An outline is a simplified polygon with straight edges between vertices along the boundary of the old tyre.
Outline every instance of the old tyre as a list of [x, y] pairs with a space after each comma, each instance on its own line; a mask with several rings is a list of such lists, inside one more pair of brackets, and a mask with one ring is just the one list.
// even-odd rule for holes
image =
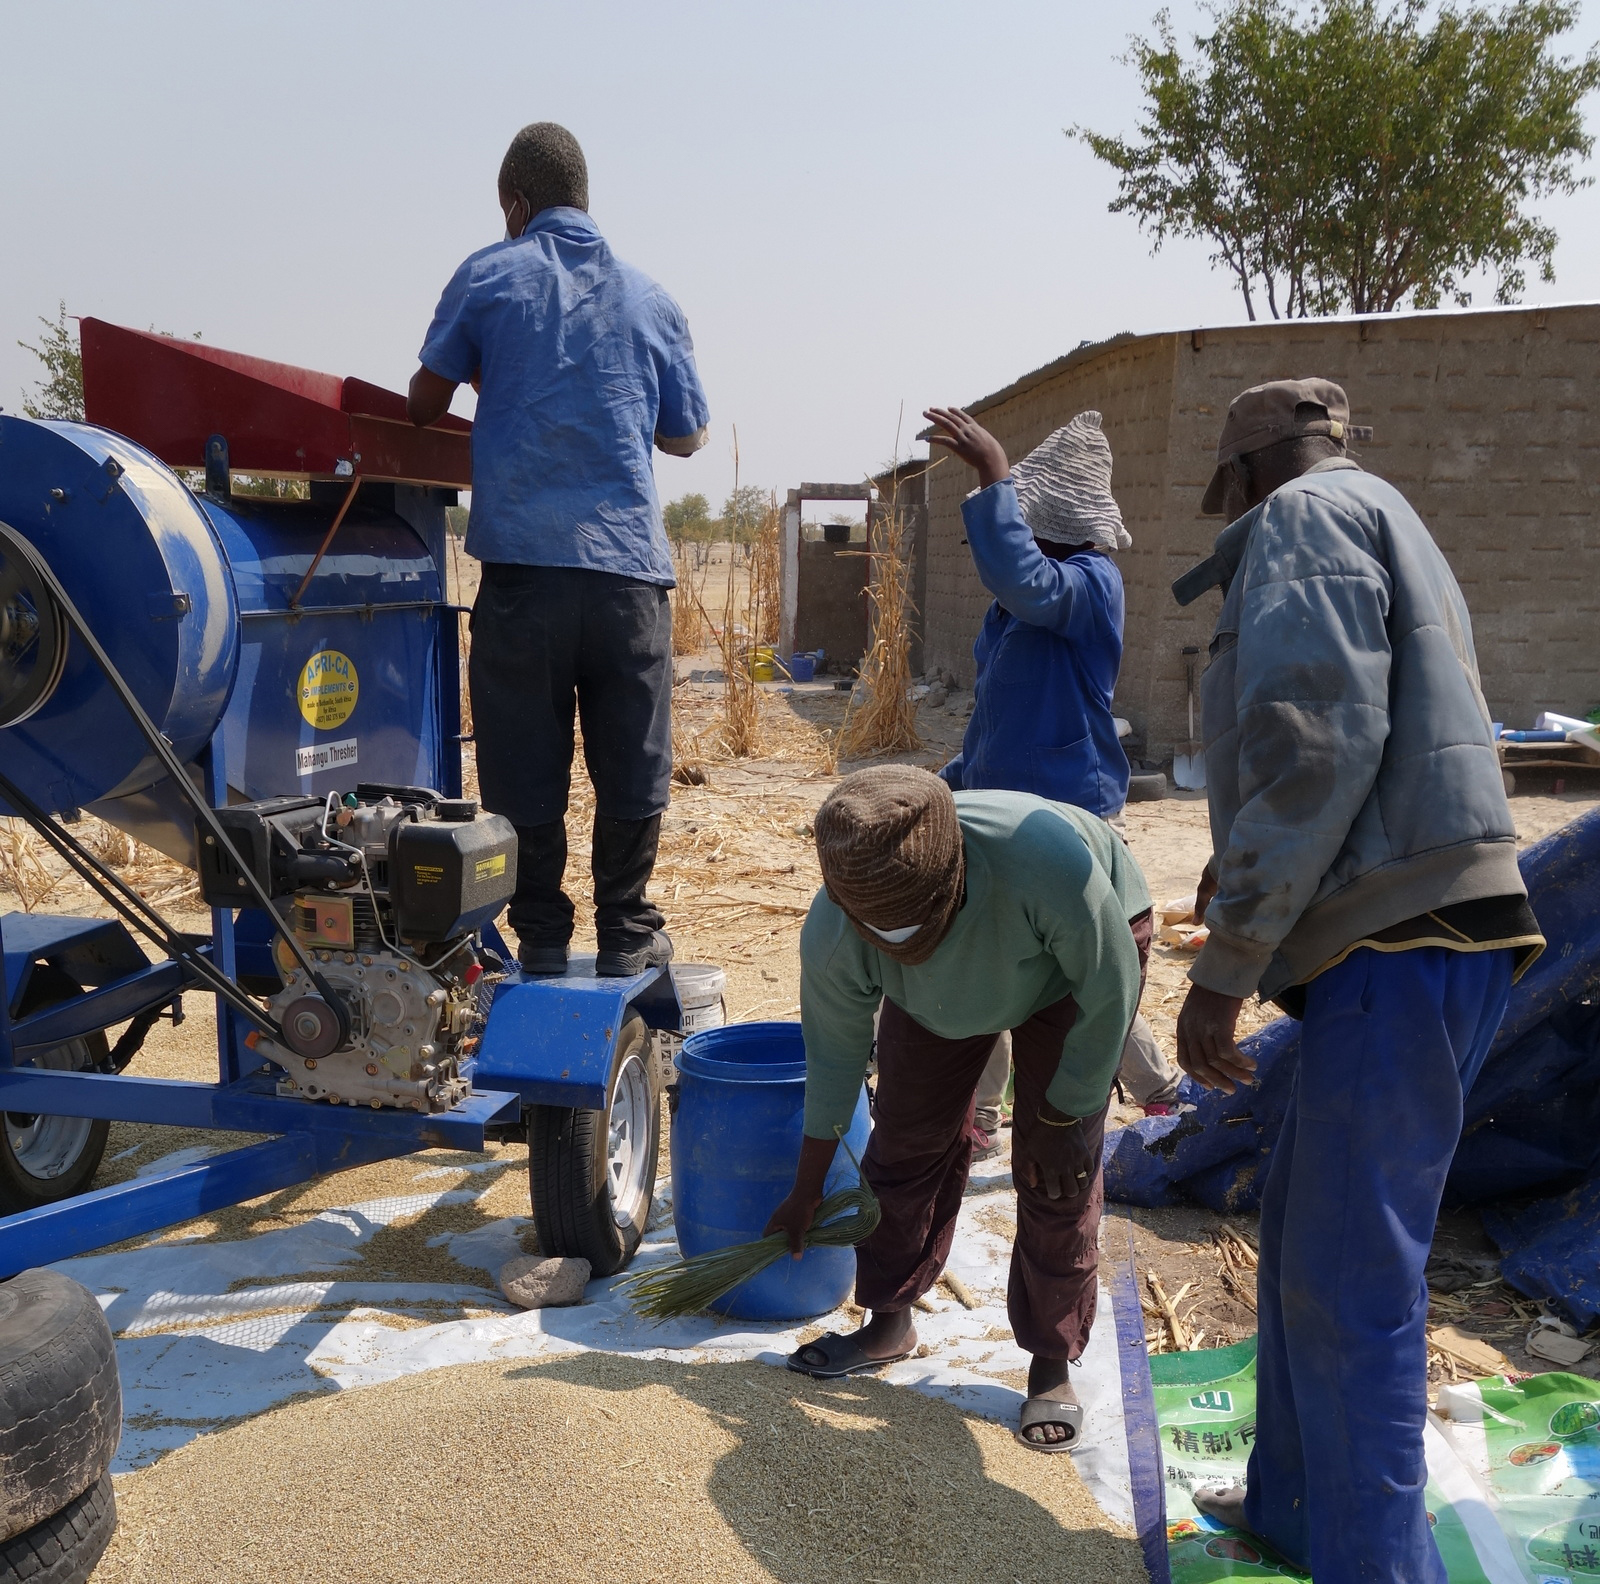
[[34, 1268], [0, 1284], [0, 1541], [23, 1535], [88, 1492], [107, 1471], [121, 1433], [121, 1397], [113, 1340], [99, 1305], [88, 1289], [55, 1271]]
[[1159, 801], [1166, 797], [1168, 788], [1167, 779], [1164, 773], [1137, 773], [1130, 776], [1127, 797], [1127, 802]]
[[605, 1111], [535, 1105], [527, 1110], [530, 1187], [540, 1253], [578, 1257], [588, 1260], [596, 1277], [611, 1275], [628, 1265], [643, 1235], [654, 1195], [660, 1140], [661, 1069], [642, 1019], [634, 1015], [621, 1030], [613, 1058]]
[[[110, 1121], [12, 1112], [0, 1113], [0, 1216], [31, 1209], [88, 1191], [101, 1160], [109, 1133]], [[62, 1045], [30, 1059], [26, 1065], [45, 1068], [79, 1070], [106, 1067], [110, 1052], [103, 1031]], [[25, 1016], [79, 993], [79, 986], [58, 969], [35, 968], [18, 1015]]]
[[24, 1532], [0, 1543], [0, 1584], [86, 1584], [107, 1546], [117, 1524], [112, 1479], [108, 1472], [63, 1509]]

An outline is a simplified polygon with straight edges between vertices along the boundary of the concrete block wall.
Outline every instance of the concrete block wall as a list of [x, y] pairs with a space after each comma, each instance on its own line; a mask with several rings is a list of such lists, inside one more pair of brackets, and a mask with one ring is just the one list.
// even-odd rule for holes
[[[1219, 597], [1213, 593], [1183, 612], [1170, 600], [1170, 582], [1206, 553], [1222, 523], [1197, 512], [1228, 403], [1241, 390], [1270, 378], [1324, 375], [1346, 387], [1355, 424], [1372, 424], [1375, 440], [1356, 449], [1362, 465], [1396, 483], [1428, 524], [1460, 580], [1471, 613], [1484, 690], [1495, 718], [1526, 726], [1545, 708], [1582, 712], [1600, 701], [1600, 305], [1383, 316], [1360, 320], [1290, 321], [1130, 339], [1084, 350], [975, 407], [1015, 456], [1084, 407], [1101, 407], [1115, 458], [1113, 486], [1136, 545], [1122, 560], [1129, 620], [1117, 706], [1147, 738], [1149, 757], [1163, 758], [1186, 736], [1182, 647], [1208, 643]], [[976, 480], [964, 466], [948, 462], [933, 472], [931, 495], [928, 658], [971, 680], [970, 645], [988, 602], [961, 543], [959, 501]]]

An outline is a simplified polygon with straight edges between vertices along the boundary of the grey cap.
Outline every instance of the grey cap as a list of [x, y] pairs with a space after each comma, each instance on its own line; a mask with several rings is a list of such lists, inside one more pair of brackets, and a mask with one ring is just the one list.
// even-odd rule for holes
[[1324, 378], [1278, 380], [1255, 386], [1235, 397], [1229, 408], [1218, 447], [1217, 466], [1200, 505], [1203, 515], [1218, 515], [1224, 510], [1227, 463], [1237, 456], [1245, 455], [1288, 439], [1317, 435], [1341, 442], [1351, 436], [1348, 401], [1343, 387]]

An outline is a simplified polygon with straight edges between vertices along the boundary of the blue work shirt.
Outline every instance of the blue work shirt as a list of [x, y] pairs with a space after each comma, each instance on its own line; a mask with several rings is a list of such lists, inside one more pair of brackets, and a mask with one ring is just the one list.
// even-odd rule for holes
[[653, 437], [690, 437], [707, 422], [708, 410], [685, 317], [673, 299], [649, 277], [616, 258], [587, 212], [554, 206], [535, 215], [519, 238], [495, 243], [469, 256], [447, 285], [419, 355], [421, 364], [445, 379], [466, 383], [481, 370], [481, 386], [472, 437], [473, 495], [466, 550], [483, 561], [596, 569], [671, 588], [675, 581], [652, 470]]
[[1130, 765], [1118, 739], [1111, 707], [1123, 646], [1124, 598], [1121, 576], [1111, 556], [1089, 550], [1055, 561], [1041, 553], [1022, 515], [1013, 482], [1007, 478], [969, 497], [961, 506], [968, 539], [981, 582], [995, 596], [975, 644], [975, 705], [960, 754], [939, 772], [954, 790], [999, 789], [1024, 792], [1077, 806], [1106, 819], [1119, 813], [1126, 801]]

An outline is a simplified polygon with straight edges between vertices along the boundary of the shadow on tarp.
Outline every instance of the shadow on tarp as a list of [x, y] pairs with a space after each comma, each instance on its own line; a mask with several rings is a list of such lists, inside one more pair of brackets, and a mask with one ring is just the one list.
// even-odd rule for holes
[[[1466, 1105], [1463, 1134], [1447, 1183], [1447, 1203], [1483, 1205], [1485, 1225], [1505, 1256], [1503, 1275], [1518, 1291], [1555, 1300], [1582, 1324], [1600, 1316], [1600, 1005], [1593, 999], [1600, 984], [1600, 810], [1591, 810], [1521, 854], [1520, 866], [1548, 945], [1514, 989], [1496, 1042]], [[1282, 1017], [1240, 1044], [1258, 1062], [1256, 1085], [1231, 1096], [1206, 1091], [1185, 1078], [1178, 1098], [1195, 1109], [1177, 1116], [1146, 1118], [1107, 1134], [1104, 1159], [1107, 1200], [1145, 1206], [1199, 1203], [1222, 1214], [1255, 1211], [1298, 1067], [1299, 1024]]]

